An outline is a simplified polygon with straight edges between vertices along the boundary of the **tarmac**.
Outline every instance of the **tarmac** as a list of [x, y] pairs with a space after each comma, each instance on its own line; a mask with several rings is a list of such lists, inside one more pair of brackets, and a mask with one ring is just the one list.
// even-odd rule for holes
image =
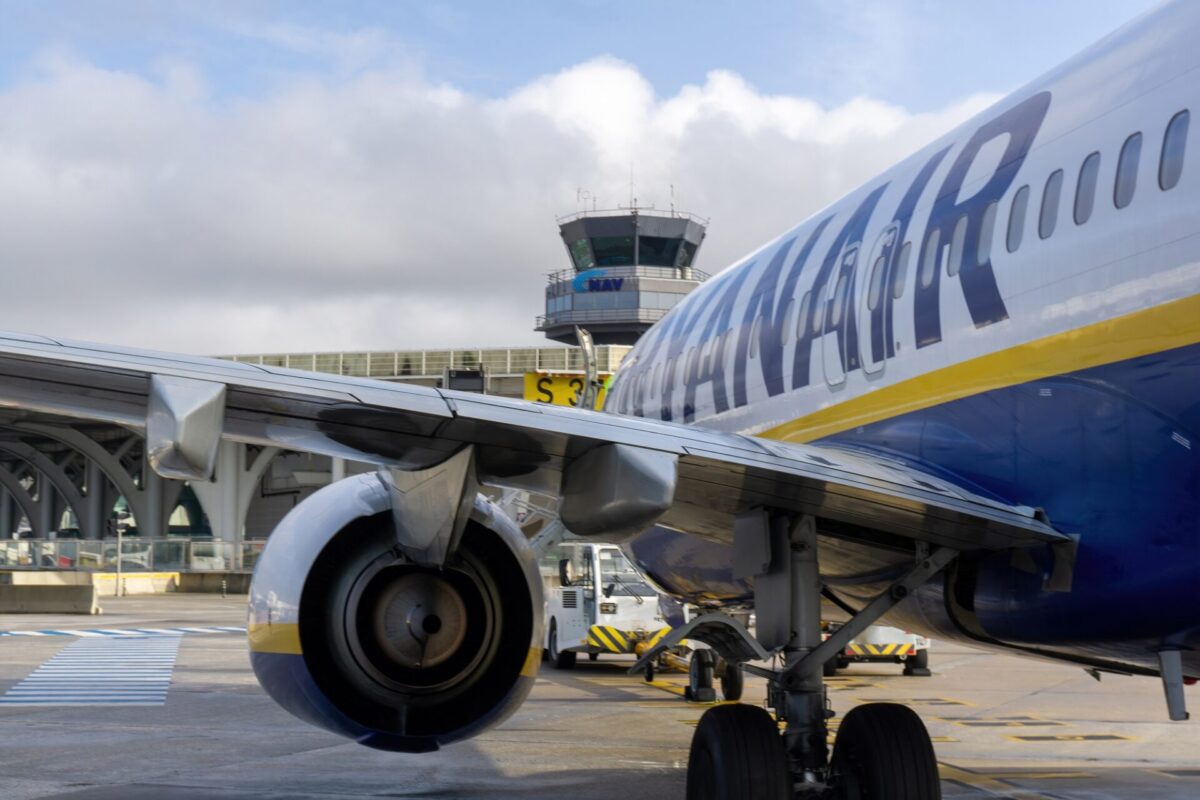
[[[39, 699], [0, 705], [0, 798], [96, 800], [359, 798], [546, 798], [646, 800], [683, 799], [689, 738], [705, 706], [681, 698], [685, 675], [665, 674], [651, 686], [625, 672], [629, 659], [580, 660], [576, 669], [562, 672], [544, 664], [529, 702], [503, 725], [474, 740], [432, 754], [406, 755], [374, 751], [308, 726], [279, 709], [258, 686], [250, 669], [244, 635], [213, 629], [244, 625], [245, 599], [201, 594], [105, 599], [103, 616], [0, 615], [0, 631], [160, 628], [192, 627], [204, 632], [184, 633], [176, 653], [151, 653], [144, 668], [98, 658], [94, 668], [134, 701], [113, 705], [62, 705], [40, 701], [46, 691], [17, 689], [56, 664], [79, 665], [79, 635], [0, 636], [0, 695]], [[1189, 800], [1200, 797], [1200, 691], [1188, 690], [1197, 722], [1168, 723], [1160, 685], [1151, 679], [1106, 677], [1100, 684], [1077, 668], [992, 654], [936, 642], [931, 655], [932, 678], [903, 677], [897, 664], [854, 664], [829, 682], [832, 706], [839, 715], [859, 703], [881, 700], [910, 703], [922, 716], [936, 742], [946, 800], [999, 797], [1014, 800]], [[136, 686], [140, 671], [160, 680], [164, 669], [171, 679], [164, 697]], [[69, 679], [45, 683], [71, 701], [83, 696]], [[762, 702], [763, 681], [748, 678], [745, 702]]]

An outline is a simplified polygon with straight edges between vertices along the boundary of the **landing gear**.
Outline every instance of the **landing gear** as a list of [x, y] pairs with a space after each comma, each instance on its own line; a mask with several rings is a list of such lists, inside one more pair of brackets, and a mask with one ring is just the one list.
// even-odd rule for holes
[[687, 778], [687, 800], [791, 800], [793, 793], [787, 758], [773, 718], [762, 708], [741, 704], [712, 707], [701, 717], [691, 744]]
[[685, 691], [685, 698], [694, 702], [713, 702], [717, 698], [713, 685], [715, 666], [715, 656], [712, 650], [706, 649], [698, 649], [693, 652], [689, 666], [689, 684]]
[[573, 669], [576, 663], [577, 653], [573, 651], [560, 651], [558, 648], [558, 635], [556, 621], [552, 619], [550, 623], [547, 652], [552, 663], [559, 669]]
[[744, 675], [741, 665], [734, 662], [721, 659], [718, 663], [717, 673], [720, 677], [722, 697], [727, 702], [736, 702], [741, 699], [744, 688]]
[[[688, 637], [717, 647], [730, 665], [751, 658], [731, 655], [739, 649], [782, 654], [782, 668], [773, 670], [748, 664], [741, 668], [768, 679], [767, 705], [775, 710], [775, 718], [754, 707], [728, 704], [709, 710], [701, 719], [693, 740], [688, 775], [688, 800], [809, 797], [813, 800], [865, 800], [884, 797], [899, 800], [942, 800], [931, 739], [919, 718], [906, 707], [885, 703], [859, 706], [847, 714], [840, 727], [831, 758], [827, 742], [829, 707], [823, 677], [839, 667], [839, 657], [849, 642], [918, 586], [936, 574], [957, 555], [956, 551], [915, 546], [913, 566], [836, 632], [823, 640], [820, 621], [822, 580], [818, 570], [815, 519], [761, 510], [739, 517], [734, 544], [763, 555], [749, 566], [763, 570], [734, 577], [755, 577], [756, 636], [745, 633], [731, 644], [729, 629], [708, 623], [695, 626]], [[692, 656], [690, 699], [705, 686], [711, 686], [713, 651], [697, 650]], [[782, 737], [777, 733], [779, 721], [785, 725]]]

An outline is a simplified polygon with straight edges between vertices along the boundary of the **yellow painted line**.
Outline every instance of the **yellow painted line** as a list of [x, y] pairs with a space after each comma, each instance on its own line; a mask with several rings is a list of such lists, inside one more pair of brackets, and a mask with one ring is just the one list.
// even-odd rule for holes
[[1017, 742], [1084, 742], [1107, 741], [1133, 741], [1135, 737], [1126, 736], [1117, 734], [1065, 734], [1053, 735], [1048, 734], [1044, 735], [1009, 735], [1004, 738]]
[[250, 623], [247, 632], [250, 649], [255, 652], [266, 653], [276, 653], [298, 655], [302, 654], [298, 624], [292, 623], [276, 623], [272, 624], [256, 623]]
[[1034, 771], [1022, 772], [1002, 772], [990, 773], [989, 777], [1001, 780], [1053, 780], [1066, 779], [1095, 778], [1095, 774], [1079, 771], [1064, 772]]
[[1024, 790], [992, 777], [956, 767], [940, 761], [938, 765], [940, 779], [953, 781], [970, 787], [983, 790], [1009, 800], [1049, 800], [1045, 795]]
[[878, 389], [764, 431], [760, 436], [792, 442], [808, 442], [854, 428], [996, 389], [1152, 354], [1200, 342], [1200, 294], [1054, 335], [962, 362]]
[[961, 741], [956, 738], [948, 736], [934, 736], [930, 738], [933, 743], [953, 743]]

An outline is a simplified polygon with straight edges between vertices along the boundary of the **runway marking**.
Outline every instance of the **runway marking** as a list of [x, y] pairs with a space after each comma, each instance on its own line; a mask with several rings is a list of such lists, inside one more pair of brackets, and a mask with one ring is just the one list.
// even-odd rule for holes
[[1046, 780], [1096, 778], [1094, 774], [1081, 771], [1061, 771], [1057, 772], [1047, 771], [1030, 771], [1026, 772], [1001, 772], [988, 774], [989, 777], [999, 780]]
[[1006, 736], [1009, 740], [1023, 742], [1059, 742], [1082, 741], [1132, 741], [1135, 737], [1113, 734], [1060, 734], [1056, 735], [1012, 735]]
[[979, 789], [1006, 800], [1053, 800], [1046, 795], [1037, 792], [1026, 790], [1000, 779], [955, 766], [944, 762], [938, 762], [940, 779], [971, 788]]
[[886, 702], [942, 706], [957, 706], [968, 707], [975, 705], [969, 702], [943, 697], [917, 697], [915, 698], [863, 698], [860, 702]]
[[1064, 722], [1043, 719], [1035, 716], [1023, 715], [1019, 716], [984, 717], [976, 718], [953, 718], [941, 717], [936, 719], [965, 727], [1040, 727], [1065, 726]]
[[161, 636], [178, 636], [182, 634], [246, 634], [246, 628], [234, 626], [208, 626], [206, 627], [132, 628], [94, 629], [55, 629], [22, 631], [0, 631], [0, 637], [47, 637], [60, 636], [86, 638], [136, 637]]
[[162, 706], [165, 702], [182, 635], [81, 638], [69, 644], [0, 697], [0, 706]]
[[1200, 778], [1200, 769], [1161, 769], [1147, 771], [1154, 772], [1173, 778], [1180, 779], [1191, 779]]

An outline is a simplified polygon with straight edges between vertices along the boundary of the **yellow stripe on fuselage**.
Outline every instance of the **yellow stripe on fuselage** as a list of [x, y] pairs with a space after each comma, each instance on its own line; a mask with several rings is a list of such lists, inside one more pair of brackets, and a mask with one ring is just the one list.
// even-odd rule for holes
[[1054, 335], [939, 369], [865, 394], [764, 431], [758, 436], [792, 442], [809, 442], [847, 430], [996, 389], [1152, 354], [1200, 342], [1200, 295], [1195, 295]]
[[248, 627], [248, 638], [251, 651], [263, 653], [276, 653], [298, 655], [302, 654], [298, 624], [292, 623], [277, 623], [273, 624], [251, 623]]

